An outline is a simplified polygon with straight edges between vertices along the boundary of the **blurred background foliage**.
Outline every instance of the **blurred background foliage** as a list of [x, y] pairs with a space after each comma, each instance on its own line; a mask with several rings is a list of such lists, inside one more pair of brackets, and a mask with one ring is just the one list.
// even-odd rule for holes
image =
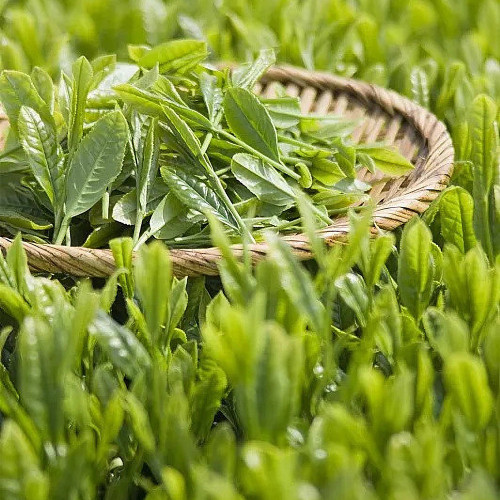
[[[315, 260], [303, 268], [279, 240], [270, 240], [271, 254], [255, 271], [233, 259], [223, 232], [215, 226], [213, 239], [224, 251], [220, 280], [173, 280], [166, 250], [158, 245], [144, 248], [135, 266], [115, 275], [98, 291], [85, 282], [58, 281], [29, 275], [19, 243], [0, 264], [1, 331], [0, 398], [0, 497], [8, 499], [107, 498], [194, 499], [245, 498], [315, 500], [320, 498], [359, 499], [497, 499], [500, 494], [500, 331], [498, 312], [500, 281], [498, 214], [498, 102], [500, 94], [500, 6], [496, 0], [177, 0], [40, 0], [0, 1], [1, 67], [29, 71], [38, 64], [57, 77], [76, 56], [115, 53], [127, 60], [127, 44], [156, 44], [177, 36], [207, 39], [213, 60], [246, 60], [261, 47], [277, 47], [279, 61], [366, 80], [395, 89], [429, 108], [448, 124], [457, 153], [453, 185], [435, 202], [421, 220], [413, 220], [403, 231], [368, 241], [369, 214], [353, 216], [351, 243], [326, 250], [313, 237]], [[113, 245], [114, 256], [130, 264], [130, 242], [122, 239]], [[304, 228], [312, 234], [313, 221], [305, 209]], [[153, 283], [160, 296], [148, 294]]]

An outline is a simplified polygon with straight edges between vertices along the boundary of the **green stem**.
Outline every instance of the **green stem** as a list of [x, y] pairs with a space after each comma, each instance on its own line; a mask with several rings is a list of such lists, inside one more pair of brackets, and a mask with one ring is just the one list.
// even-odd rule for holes
[[223, 175], [231, 170], [231, 167], [229, 166], [227, 167], [225, 167], [217, 171], [216, 170], [216, 175], [220, 176]]
[[312, 162], [306, 159], [301, 158], [297, 157], [287, 156], [281, 155], [281, 158], [284, 162], [293, 164], [294, 165], [298, 163], [303, 163], [308, 166], [312, 166]]
[[133, 248], [134, 251], [138, 250], [150, 237], [154, 236], [155, 233], [151, 232], [151, 228], [148, 228], [138, 239]]
[[215, 185], [215, 189], [217, 193], [221, 198], [225, 205], [232, 215], [242, 231], [242, 235], [248, 239], [252, 243], [256, 243], [251, 233], [233, 204], [222, 185], [220, 180], [211, 167], [209, 172]]
[[56, 238], [59, 231], [62, 219], [62, 211], [58, 209], [55, 210], [54, 219], [54, 225], [53, 242], [54, 242]]
[[62, 244], [67, 232], [69, 226], [70, 218], [66, 217], [64, 217], [59, 228], [57, 235], [54, 241], [54, 244], [58, 245]]
[[251, 243], [256, 243], [251, 233], [234, 206], [222, 184], [220, 178], [218, 177], [206, 155], [206, 152], [213, 137], [213, 133], [209, 132], [205, 137], [204, 141], [201, 147], [202, 156], [200, 160], [205, 169], [211, 178], [215, 190], [222, 200], [227, 209], [228, 209], [234, 218], [243, 234]]
[[296, 172], [287, 167], [279, 162], [276, 161], [261, 153], [243, 141], [222, 129], [215, 131], [232, 142], [240, 146], [247, 151], [260, 159], [265, 162], [275, 167], [276, 169], [298, 181], [300, 180], [301, 176]]
[[103, 219], [107, 220], [109, 217], [109, 213], [110, 195], [108, 190], [106, 190], [102, 198], [102, 212], [101, 214]]
[[71, 246], [71, 229], [69, 223], [66, 230], [65, 238], [65, 242], [66, 246]]
[[301, 148], [311, 150], [311, 149], [316, 150], [320, 150], [322, 149], [314, 145], [285, 135], [279, 134], [278, 133], [278, 137], [279, 141]]
[[142, 228], [142, 224], [144, 217], [144, 215], [141, 210], [137, 210], [136, 218], [135, 223], [133, 237], [133, 243], [134, 245], [139, 241], [141, 228]]

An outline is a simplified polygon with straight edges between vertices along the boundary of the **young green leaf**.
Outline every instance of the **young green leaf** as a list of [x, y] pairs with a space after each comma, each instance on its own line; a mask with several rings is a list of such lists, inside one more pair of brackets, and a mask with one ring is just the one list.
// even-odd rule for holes
[[412, 170], [414, 167], [405, 157], [394, 148], [363, 147], [360, 150], [371, 157], [378, 169], [385, 174], [391, 176], [400, 176], [405, 174]]
[[133, 333], [125, 327], [117, 323], [100, 310], [89, 328], [89, 332], [98, 342], [113, 364], [132, 380], [150, 366], [151, 360], [146, 350]]
[[50, 112], [53, 113], [54, 111], [55, 97], [55, 92], [54, 85], [52, 79], [48, 73], [44, 69], [39, 67], [34, 67], [31, 73], [31, 79], [40, 96], [45, 102], [49, 108]]
[[79, 144], [83, 134], [83, 128], [86, 102], [92, 81], [93, 75], [92, 67], [85, 57], [80, 57], [73, 65], [73, 75], [71, 89], [71, 99], [69, 112], [68, 135], [68, 148], [71, 153], [75, 152]]
[[462, 253], [465, 253], [473, 247], [476, 243], [473, 225], [474, 205], [472, 197], [467, 191], [462, 188], [457, 186], [453, 186], [444, 192], [441, 196], [439, 203], [441, 233], [446, 242], [456, 245]]
[[233, 86], [250, 90], [251, 91], [260, 78], [267, 70], [270, 67], [276, 62], [276, 58], [274, 50], [270, 49], [264, 49], [259, 52], [257, 59], [251, 63], [243, 65], [233, 71], [231, 78]]
[[153, 344], [160, 347], [160, 339], [162, 342], [161, 347], [165, 346], [164, 339], [159, 338], [166, 321], [168, 304], [172, 283], [172, 273], [171, 264], [167, 249], [159, 242], [155, 242], [150, 245], [142, 247], [139, 253], [137, 262], [134, 269], [134, 278], [136, 286], [136, 292], [140, 300], [148, 328]]
[[161, 167], [161, 174], [165, 182], [169, 187], [173, 194], [187, 207], [201, 213], [208, 211], [216, 215], [221, 222], [235, 230], [238, 230], [238, 225], [229, 211], [227, 211], [221, 200], [207, 183], [180, 169], [175, 171], [167, 167]]
[[128, 136], [128, 127], [126, 121], [121, 112], [115, 111], [101, 118], [81, 142], [73, 157], [67, 173], [66, 184], [66, 217], [71, 218], [88, 210], [100, 199], [107, 188], [118, 175], [121, 169]]
[[151, 68], [158, 64], [160, 68], [160, 73], [175, 73], [182, 74], [186, 73], [192, 69], [206, 58], [208, 53], [206, 43], [202, 41], [184, 39], [186, 40], [173, 40], [157, 46], [146, 52], [139, 58], [138, 62], [139, 66], [146, 68]]
[[279, 161], [277, 134], [269, 113], [259, 99], [248, 90], [241, 88], [229, 88], [224, 99], [224, 111], [227, 122], [233, 133], [240, 139], [256, 150], [275, 161]]
[[473, 101], [470, 122], [470, 132], [472, 143], [471, 159], [473, 163], [474, 181], [473, 195], [474, 199], [474, 227], [477, 237], [490, 259], [493, 259], [493, 223], [490, 219], [492, 212], [490, 194], [493, 184], [498, 184], [498, 130], [495, 124], [497, 113], [497, 107], [492, 99], [484, 95], [480, 95]]
[[160, 147], [156, 119], [152, 119], [147, 126], [147, 131], [144, 140], [139, 141], [139, 146], [136, 152], [137, 158], [136, 184], [137, 206], [137, 215], [135, 223], [136, 227], [136, 241], [137, 241], [143, 218], [146, 214], [150, 188], [152, 187], [158, 171], [158, 160]]
[[23, 73], [15, 71], [3, 71], [0, 77], [0, 90], [1, 102], [9, 118], [10, 125], [17, 134], [18, 128], [18, 118], [21, 108], [24, 106], [34, 109], [46, 122], [53, 124], [53, 119], [48, 106], [38, 93], [29, 76]]
[[23, 106], [20, 110], [18, 124], [20, 141], [28, 157], [29, 164], [34, 175], [40, 185], [47, 195], [53, 207], [58, 208], [63, 194], [62, 161], [62, 153], [59, 148], [56, 131], [51, 124], [44, 121], [41, 117], [34, 109]]
[[124, 274], [120, 274], [118, 278], [121, 287], [126, 298], [132, 298], [134, 295], [134, 285], [132, 269], [132, 258], [133, 242], [131, 238], [117, 238], [109, 241], [109, 247], [112, 252], [115, 263], [117, 269], [123, 269], [127, 272]]
[[434, 267], [431, 252], [432, 236], [429, 230], [423, 222], [418, 219], [416, 219], [406, 225], [402, 236], [398, 272], [398, 281], [399, 291], [402, 303], [406, 306], [415, 318], [419, 319], [429, 302], [432, 290]]
[[200, 73], [200, 90], [201, 90], [210, 121], [215, 124], [215, 120], [219, 112], [222, 108], [223, 96], [222, 91], [218, 85], [218, 80], [216, 76], [205, 73]]
[[457, 408], [464, 416], [469, 427], [475, 430], [481, 430], [486, 426], [490, 418], [493, 407], [493, 398], [488, 384], [486, 371], [484, 365], [476, 358], [466, 353], [456, 353], [451, 355], [445, 366], [445, 382], [453, 401]]
[[245, 153], [240, 153], [233, 156], [231, 164], [231, 170], [237, 179], [262, 201], [275, 205], [281, 206], [285, 206], [293, 204], [295, 195], [294, 191], [277, 170], [270, 165], [266, 165], [262, 160]]

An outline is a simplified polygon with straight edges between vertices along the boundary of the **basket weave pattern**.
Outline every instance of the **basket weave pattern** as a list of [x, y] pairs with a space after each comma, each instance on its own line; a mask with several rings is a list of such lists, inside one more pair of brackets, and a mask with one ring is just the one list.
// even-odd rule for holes
[[[416, 166], [405, 176], [387, 180], [379, 173], [372, 174], [364, 168], [358, 172], [358, 178], [373, 185], [371, 195], [376, 204], [374, 212], [374, 224], [380, 229], [390, 231], [403, 224], [416, 214], [421, 214], [448, 184], [453, 168], [454, 151], [450, 137], [444, 125], [433, 114], [406, 98], [392, 91], [359, 81], [341, 78], [325, 73], [311, 72], [291, 67], [284, 66], [271, 68], [256, 89], [264, 97], [274, 96], [276, 81], [284, 85], [289, 95], [300, 97], [302, 113], [332, 114], [358, 119], [359, 124], [351, 137], [354, 142], [367, 143], [378, 141], [393, 145]], [[36, 272], [61, 273], [82, 277], [107, 277], [116, 269], [110, 250], [35, 244], [24, 242], [30, 268]], [[179, 277], [186, 276], [217, 275], [220, 252], [215, 248], [200, 249], [174, 249], [170, 251], [174, 274]], [[333, 220], [331, 225], [318, 233], [329, 244], [344, 239], [350, 230], [347, 218], [341, 217]], [[311, 257], [306, 235], [298, 234], [283, 237], [291, 246], [295, 254], [303, 260]], [[253, 260], [259, 260], [266, 254], [267, 248], [265, 243], [249, 245]], [[0, 249], [4, 251], [12, 244], [9, 239], [0, 237]], [[242, 253], [241, 245], [235, 245], [234, 250], [237, 255]]]

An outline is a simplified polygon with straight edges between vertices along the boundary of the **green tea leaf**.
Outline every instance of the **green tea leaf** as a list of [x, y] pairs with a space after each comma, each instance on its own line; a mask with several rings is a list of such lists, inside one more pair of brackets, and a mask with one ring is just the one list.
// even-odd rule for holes
[[474, 181], [473, 193], [474, 197], [474, 227], [477, 237], [490, 259], [493, 259], [493, 229], [490, 217], [491, 211], [490, 206], [491, 202], [489, 198], [493, 183], [498, 183], [498, 131], [494, 124], [497, 113], [497, 107], [492, 99], [484, 95], [480, 95], [473, 101], [469, 128], [472, 142], [471, 158], [473, 163]]
[[137, 192], [138, 206], [142, 213], [145, 213], [147, 203], [149, 196], [149, 189], [155, 179], [158, 169], [159, 144], [157, 132], [157, 121], [153, 119], [148, 126], [146, 135], [143, 143], [141, 143], [137, 152], [138, 162], [138, 170], [136, 174]]
[[117, 323], [100, 310], [89, 328], [89, 332], [97, 341], [114, 365], [117, 368], [130, 378], [133, 379], [150, 366], [151, 360], [146, 350], [132, 332], [125, 327]]
[[123, 269], [127, 272], [119, 276], [119, 282], [124, 294], [126, 298], [132, 298], [134, 295], [134, 285], [132, 269], [132, 260], [133, 242], [131, 238], [115, 238], [108, 243], [113, 256], [117, 269]]
[[116, 111], [108, 114], [99, 120], [93, 128], [81, 142], [72, 159], [66, 178], [66, 217], [73, 217], [90, 209], [102, 196], [108, 187], [120, 172], [127, 142], [128, 130], [127, 124], [121, 112]]
[[406, 225], [402, 235], [399, 261], [398, 276], [398, 281], [399, 291], [402, 303], [406, 306], [416, 319], [419, 319], [429, 302], [432, 289], [434, 271], [434, 267], [431, 255], [432, 236], [425, 224], [418, 219], [416, 219]]
[[465, 253], [473, 247], [476, 243], [473, 226], [474, 203], [470, 194], [462, 188], [455, 186], [443, 192], [439, 202], [441, 233], [446, 242], [451, 243], [458, 247], [461, 252]]
[[68, 147], [71, 152], [75, 152], [82, 138], [86, 102], [92, 81], [93, 75], [92, 67], [85, 57], [80, 57], [73, 65], [73, 74], [71, 90], [71, 97], [69, 114], [68, 133]]
[[34, 109], [23, 106], [20, 110], [18, 124], [20, 141], [27, 155], [31, 169], [36, 179], [47, 195], [50, 201], [54, 207], [58, 207], [63, 194], [62, 175], [62, 154], [59, 148], [56, 131], [51, 124], [44, 122], [40, 115]]
[[[166, 321], [167, 315], [168, 301], [170, 296], [172, 283], [172, 273], [171, 264], [167, 249], [159, 242], [154, 242], [150, 245], [141, 247], [134, 270], [134, 279], [136, 286], [136, 292], [141, 304], [153, 344], [160, 346], [160, 336]], [[162, 343], [162, 347], [166, 344]]]
[[361, 147], [361, 151], [370, 156], [379, 170], [385, 174], [391, 176], [400, 176], [411, 171], [414, 167], [405, 157], [394, 148]]
[[218, 85], [217, 77], [214, 75], [210, 75], [206, 73], [202, 73], [200, 76], [200, 89], [202, 93], [206, 108], [207, 108], [209, 120], [215, 124], [215, 120], [219, 112], [222, 108], [223, 96], [222, 92]]
[[22, 107], [25, 106], [34, 109], [42, 118], [45, 122], [53, 123], [53, 119], [48, 106], [39, 95], [29, 76], [25, 74], [15, 71], [3, 71], [0, 77], [0, 94], [2, 104], [9, 118], [10, 125], [17, 134], [18, 126], [18, 117]]
[[57, 353], [59, 341], [55, 336], [60, 335], [68, 335], [70, 332], [55, 332], [54, 328], [41, 319], [28, 316], [24, 321], [21, 330], [19, 344], [19, 355], [20, 359], [19, 374], [19, 389], [21, 401], [38, 427], [40, 434], [55, 445], [62, 439], [64, 430], [64, 417], [60, 410], [64, 398], [62, 378], [63, 377], [61, 353]]
[[276, 62], [276, 58], [274, 50], [270, 49], [264, 49], [260, 51], [258, 56], [254, 62], [243, 65], [233, 71], [231, 79], [234, 87], [245, 88], [243, 89], [252, 90], [254, 86], [260, 78], [267, 70], [270, 67]]
[[151, 68], [158, 64], [160, 68], [160, 73], [177, 73], [182, 74], [186, 73], [192, 69], [206, 58], [208, 53], [206, 43], [202, 41], [184, 39], [186, 40], [173, 40], [157, 46], [146, 52], [139, 58], [138, 63], [140, 67]]
[[48, 106], [51, 113], [55, 112], [54, 111], [55, 97], [55, 92], [54, 85], [52, 79], [48, 73], [44, 69], [39, 67], [34, 67], [31, 73], [31, 79], [38, 93]]
[[165, 182], [169, 187], [173, 194], [187, 207], [201, 213], [210, 212], [215, 214], [221, 222], [235, 230], [238, 230], [238, 225], [231, 214], [228, 212], [220, 199], [207, 183], [202, 180], [192, 176], [188, 173], [180, 169], [175, 172], [169, 168], [165, 167], [161, 167], [161, 174]]
[[293, 189], [276, 169], [270, 165], [266, 165], [263, 161], [251, 155], [243, 153], [240, 153], [233, 156], [231, 164], [231, 170], [237, 179], [262, 201], [271, 204], [281, 206], [285, 206], [293, 204], [295, 195]]
[[258, 98], [249, 91], [242, 88], [229, 88], [224, 98], [224, 111], [228, 125], [234, 134], [253, 148], [275, 161], [279, 161], [277, 134], [268, 111]]
[[292, 253], [289, 246], [274, 235], [268, 235], [270, 247], [269, 254], [279, 269], [280, 282], [283, 289], [289, 296], [295, 307], [305, 315], [313, 328], [319, 333], [323, 331], [325, 318], [324, 315], [324, 307], [317, 297], [310, 277], [302, 267]]
[[28, 499], [39, 500], [49, 500], [49, 479], [42, 471], [39, 458], [23, 431], [14, 421], [9, 420], [4, 423], [0, 437], [0, 453], [3, 458], [0, 464], [0, 497], [6, 500]]
[[262, 100], [262, 101], [269, 113], [275, 127], [279, 129], [289, 129], [298, 125], [300, 121], [301, 114], [300, 103], [300, 99], [296, 97], [282, 97], [276, 98]]
[[457, 353], [450, 356], [446, 364], [444, 373], [446, 385], [456, 406], [464, 416], [469, 427], [475, 430], [481, 430], [486, 426], [490, 418], [493, 407], [493, 398], [487, 382], [487, 374], [484, 365], [476, 358], [468, 354], [462, 353]]

